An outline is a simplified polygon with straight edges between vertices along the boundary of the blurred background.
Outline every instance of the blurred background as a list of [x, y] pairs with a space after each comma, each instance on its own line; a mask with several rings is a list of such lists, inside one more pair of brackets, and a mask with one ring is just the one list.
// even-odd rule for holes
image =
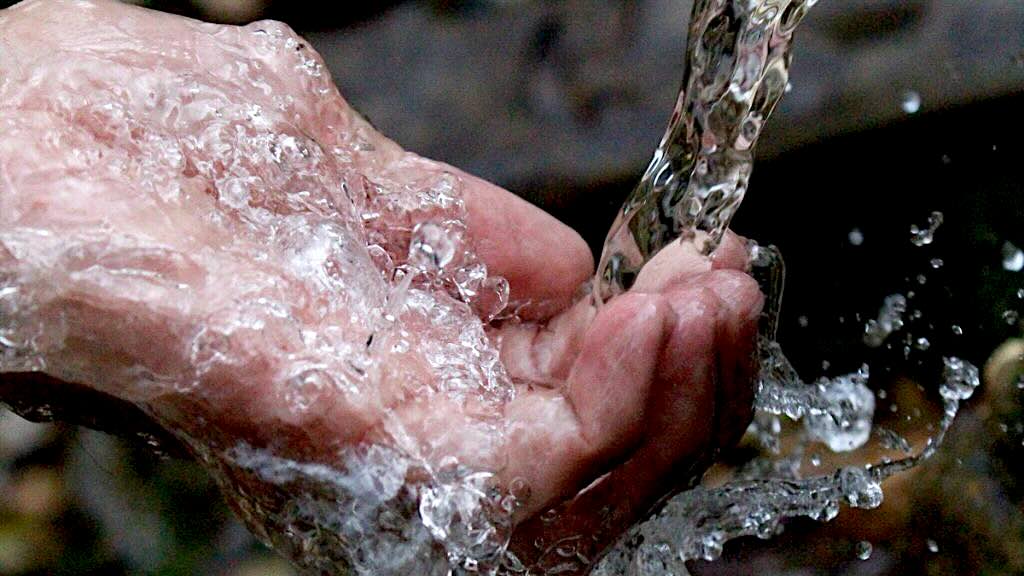
[[[751, 186], [733, 227], [742, 234], [781, 248], [789, 269], [778, 339], [805, 379], [848, 373], [867, 361], [892, 392], [878, 399], [879, 420], [899, 421], [925, 389], [933, 389], [941, 356], [957, 355], [984, 367], [984, 388], [962, 413], [939, 457], [886, 484], [886, 501], [878, 511], [844, 511], [832, 523], [789, 522], [783, 535], [767, 542], [754, 539], [728, 544], [722, 561], [693, 565], [694, 574], [876, 575], [1024, 574], [1024, 344], [1021, 320], [1024, 303], [1024, 187], [1021, 177], [1024, 89], [1024, 0], [822, 0], [798, 33], [790, 90], [764, 133]], [[288, 22], [321, 52], [344, 96], [380, 129], [407, 148], [493, 179], [572, 224], [597, 251], [619, 205], [644, 168], [667, 123], [681, 78], [689, 0], [393, 0], [327, 7], [327, 3], [225, 0], [157, 0], [138, 4], [213, 21], [239, 23], [270, 17]], [[3, 410], [0, 414], [0, 574], [154, 574], [289, 575], [291, 568], [253, 540], [227, 510], [210, 479], [192, 462], [155, 456], [144, 444], [58, 424], [33, 424]], [[909, 297], [908, 326], [877, 349], [861, 344], [865, 321], [876, 317], [884, 297], [895, 292]], [[933, 210], [945, 215], [931, 245], [910, 243], [910, 226], [925, 227]]]

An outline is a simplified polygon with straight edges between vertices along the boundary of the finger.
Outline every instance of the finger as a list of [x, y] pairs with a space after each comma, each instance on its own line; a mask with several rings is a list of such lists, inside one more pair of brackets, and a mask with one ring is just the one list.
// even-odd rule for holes
[[749, 260], [744, 240], [727, 229], [718, 248], [708, 257], [703, 255], [698, 248], [699, 241], [678, 241], [670, 243], [654, 256], [641, 270], [632, 288], [635, 291], [650, 293], [664, 292], [673, 286], [677, 286], [713, 269], [730, 269], [743, 271], [747, 269]]
[[[588, 302], [582, 300], [544, 324], [527, 322], [503, 326], [499, 331], [503, 364], [513, 378], [539, 384], [556, 385], [568, 376], [568, 371], [579, 351], [583, 336], [597, 310]], [[710, 258], [703, 256], [689, 243], [673, 243], [660, 252], [641, 272], [631, 291], [645, 293], [659, 293], [696, 282], [712, 270], [744, 270], [748, 263], [745, 240], [728, 230], [719, 247]]]
[[511, 377], [516, 381], [551, 387], [557, 387], [565, 382], [574, 363], [582, 348], [587, 331], [599, 311], [589, 299], [583, 299], [545, 323], [528, 322], [505, 324], [497, 331], [502, 362]]
[[549, 514], [532, 518], [519, 526], [511, 549], [529, 565], [545, 566], [554, 560], [548, 549], [551, 543], [585, 536], [575, 541], [581, 556], [594, 560], [605, 546], [651, 508], [659, 496], [666, 493], [686, 470], [673, 471], [673, 464], [680, 463], [680, 467], [693, 460], [710, 444], [713, 435], [714, 385], [716, 364], [714, 356], [714, 319], [718, 309], [715, 295], [706, 290], [691, 288], [665, 297], [671, 302], [676, 319], [664, 348], [660, 353], [659, 371], [649, 401], [648, 425], [644, 442], [629, 460], [559, 507], [553, 523]]
[[570, 373], [568, 382], [563, 390], [532, 388], [519, 395], [505, 410], [509, 421], [508, 444], [508, 467], [503, 473], [508, 481], [521, 477], [531, 487], [532, 497], [521, 514], [528, 515], [579, 490], [581, 482], [594, 477], [627, 452], [642, 437], [648, 396], [654, 378], [659, 353], [672, 320], [672, 312], [660, 296], [627, 295], [616, 300], [600, 312], [588, 331], [579, 356]]
[[[582, 556], [596, 561], [605, 546], [653, 508], [665, 495], [694, 483], [710, 462], [712, 451], [722, 437], [735, 441], [735, 431], [744, 429], [749, 418], [727, 397], [752, 389], [747, 354], [752, 354], [760, 296], [753, 281], [735, 276], [736, 272], [713, 272], [698, 285], [676, 290], [666, 296], [677, 318], [659, 361], [659, 370], [650, 394], [647, 436], [629, 460], [562, 506], [554, 516], [535, 517], [520, 526], [511, 547], [520, 558], [545, 565], [549, 544], [570, 539]], [[724, 411], [724, 417], [714, 418], [712, 414]]]
[[764, 298], [755, 280], [746, 274], [735, 270], [719, 269], [709, 274], [707, 288], [714, 292], [721, 304], [717, 320], [716, 347], [719, 362], [718, 369], [721, 384], [716, 401], [716, 447], [723, 449], [729, 448], [737, 442], [746, 429], [752, 416], [755, 382], [757, 372], [756, 341], [758, 323], [764, 302]]

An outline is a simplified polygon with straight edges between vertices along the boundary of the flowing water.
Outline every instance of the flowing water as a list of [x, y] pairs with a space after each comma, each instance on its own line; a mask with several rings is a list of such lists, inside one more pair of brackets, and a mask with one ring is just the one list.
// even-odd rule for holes
[[788, 86], [794, 32], [808, 10], [817, 0], [696, 0], [693, 5], [682, 86], [667, 129], [645, 173], [624, 204], [607, 238], [596, 276], [599, 291], [604, 299], [629, 288], [640, 268], [663, 247], [675, 239], [699, 239], [705, 254], [715, 250], [744, 196], [752, 169], [754, 149], [763, 127]]

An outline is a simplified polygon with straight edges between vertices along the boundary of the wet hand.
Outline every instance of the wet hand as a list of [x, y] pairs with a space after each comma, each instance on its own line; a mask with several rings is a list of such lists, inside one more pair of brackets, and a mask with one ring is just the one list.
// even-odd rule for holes
[[754, 340], [762, 296], [744, 271], [747, 256], [740, 240], [731, 235], [709, 259], [675, 244], [649, 263], [631, 291], [599, 307], [579, 290], [594, 272], [588, 247], [571, 229], [505, 190], [453, 168], [407, 152], [378, 133], [340, 98], [318, 56], [283, 25], [263, 21], [241, 28], [214, 26], [107, 2], [25, 2], [0, 15], [0, 373], [40, 372], [136, 402], [163, 425], [177, 432], [224, 482], [237, 507], [259, 534], [261, 519], [248, 506], [272, 491], [265, 476], [240, 474], [232, 450], [243, 444], [295, 462], [345, 469], [369, 446], [385, 446], [414, 464], [402, 469], [406, 483], [428, 486], [449, 467], [483, 472], [492, 488], [513, 493], [509, 549], [526, 565], [574, 562], [579, 573], [632, 523], [739, 437], [750, 418]]

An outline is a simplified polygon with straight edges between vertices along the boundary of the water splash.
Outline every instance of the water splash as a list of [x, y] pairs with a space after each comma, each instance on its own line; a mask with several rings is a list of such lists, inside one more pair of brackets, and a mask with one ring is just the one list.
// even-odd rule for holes
[[[653, 517], [631, 531], [597, 568], [595, 574], [605, 576], [625, 574], [651, 576], [676, 576], [688, 574], [684, 562], [697, 559], [713, 560], [719, 557], [726, 542], [743, 536], [771, 537], [779, 531], [783, 520], [800, 516], [822, 521], [831, 520], [839, 514], [841, 504], [864, 509], [877, 508], [883, 502], [882, 481], [919, 464], [934, 455], [955, 418], [961, 402], [970, 398], [981, 382], [977, 368], [958, 357], [944, 358], [944, 365], [939, 393], [943, 400], [944, 411], [936, 431], [919, 454], [867, 465], [843, 467], [831, 474], [802, 478], [797, 468], [788, 467], [789, 474], [779, 476], [779, 466], [770, 466], [770, 457], [760, 457], [761, 465], [746, 465], [747, 475], [740, 473], [720, 487], [701, 486], [675, 496]], [[853, 405], [817, 394], [818, 387], [801, 384], [795, 372], [776, 347], [769, 347], [757, 401], [759, 410], [751, 431], [778, 439], [780, 428], [766, 429], [758, 426], [765, 414], [806, 415], [815, 412], [808, 405], [835, 408]], [[798, 390], [800, 394], [780, 393], [780, 388]], [[803, 453], [802, 442], [795, 452]]]

